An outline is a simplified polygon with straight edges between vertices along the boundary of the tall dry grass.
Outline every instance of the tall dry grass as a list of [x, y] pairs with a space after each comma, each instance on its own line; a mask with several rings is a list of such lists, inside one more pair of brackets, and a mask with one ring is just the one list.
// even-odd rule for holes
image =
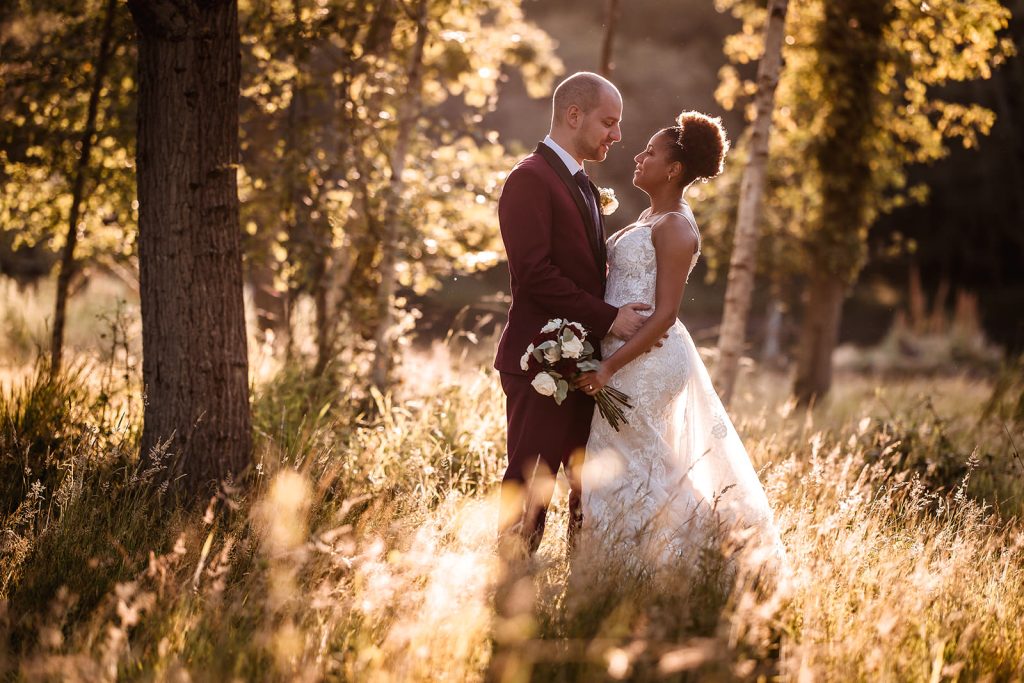
[[[713, 542], [684, 566], [647, 571], [599, 547], [572, 563], [565, 555], [565, 491], [556, 492], [552, 523], [528, 573], [510, 574], [495, 557], [496, 485], [503, 470], [504, 406], [495, 376], [472, 354], [452, 358], [442, 346], [408, 363], [406, 388], [396, 395], [366, 394], [342, 375], [329, 383], [284, 366], [256, 386], [254, 409], [257, 442], [255, 483], [247, 491], [227, 487], [198, 509], [179, 506], [152, 468], [141, 470], [136, 451], [139, 414], [127, 396], [133, 385], [97, 382], [93, 365], [51, 381], [45, 373], [24, 372], [0, 397], [2, 464], [22, 476], [4, 479], [0, 563], [0, 676], [14, 680], [359, 680], [786, 680], [1015, 680], [1024, 678], [1024, 532], [1020, 522], [1023, 387], [1014, 367], [995, 380], [956, 378], [879, 382], [856, 376], [842, 377], [831, 401], [806, 413], [787, 401], [778, 376], [750, 374], [732, 412], [774, 505], [790, 568], [773, 584]], [[496, 592], [512, 609], [495, 612]]]

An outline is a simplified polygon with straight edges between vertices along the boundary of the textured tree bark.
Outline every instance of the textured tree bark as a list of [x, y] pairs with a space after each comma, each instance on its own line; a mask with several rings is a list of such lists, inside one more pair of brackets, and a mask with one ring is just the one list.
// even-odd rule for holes
[[107, 0], [101, 36], [87, 111], [87, 118], [81, 140], [81, 150], [72, 187], [72, 202], [69, 213], [68, 229], [57, 280], [53, 330], [52, 335], [50, 372], [54, 376], [61, 371], [67, 302], [71, 279], [76, 269], [74, 254], [78, 238], [78, 224], [94, 138], [96, 133], [96, 122], [101, 94], [112, 49], [113, 24], [117, 0]]
[[614, 49], [614, 40], [617, 28], [619, 13], [619, 0], [607, 0], [607, 6], [605, 24], [605, 29], [602, 44], [600, 74], [606, 78], [610, 78], [614, 69], [614, 63], [613, 59]]
[[238, 112], [240, 57], [236, 1], [128, 0], [138, 31], [139, 86], [137, 171], [138, 179], [140, 288], [143, 330], [143, 377], [146, 395], [142, 455], [150, 460], [165, 441], [171, 439], [170, 451], [177, 454], [171, 474], [184, 474], [183, 486], [196, 493], [219, 481], [242, 474], [250, 462], [251, 441], [246, 340], [242, 288], [243, 281], [236, 170], [238, 159]]
[[747, 319], [749, 314], [756, 270], [759, 223], [769, 152], [769, 139], [773, 114], [775, 93], [782, 67], [782, 48], [789, 0], [769, 0], [767, 24], [765, 30], [765, 52], [759, 63], [757, 77], [758, 91], [755, 99], [756, 117], [752, 127], [751, 156], [742, 176], [734, 248], [731, 256], [723, 315], [718, 342], [719, 358], [717, 369], [717, 388], [724, 403], [729, 404], [735, 387], [740, 357], [745, 344]]
[[392, 312], [393, 301], [396, 288], [396, 271], [398, 244], [398, 210], [404, 186], [403, 176], [411, 133], [419, 113], [424, 48], [427, 36], [428, 0], [420, 0], [417, 12], [417, 34], [409, 65], [407, 95], [398, 114], [399, 129], [390, 164], [390, 180], [380, 242], [383, 255], [380, 266], [380, 281], [377, 292], [378, 321], [374, 336], [375, 350], [372, 371], [372, 380], [375, 386], [383, 390], [389, 383], [392, 360], [392, 330], [394, 323]]
[[838, 332], [846, 286], [842, 280], [826, 273], [822, 273], [812, 278], [807, 291], [807, 299], [803, 313], [800, 334], [801, 341], [797, 358], [797, 371], [793, 393], [801, 405], [807, 405], [827, 394], [831, 386], [832, 374], [832, 354], [838, 339]]

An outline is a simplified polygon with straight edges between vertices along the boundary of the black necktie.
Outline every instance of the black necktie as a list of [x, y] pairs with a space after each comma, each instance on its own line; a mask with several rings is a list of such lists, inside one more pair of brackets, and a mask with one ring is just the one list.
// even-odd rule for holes
[[600, 217], [596, 201], [595, 201], [588, 177], [583, 169], [582, 169], [573, 176], [580, 188], [590, 210], [595, 228], [595, 232], [599, 245], [602, 239]]

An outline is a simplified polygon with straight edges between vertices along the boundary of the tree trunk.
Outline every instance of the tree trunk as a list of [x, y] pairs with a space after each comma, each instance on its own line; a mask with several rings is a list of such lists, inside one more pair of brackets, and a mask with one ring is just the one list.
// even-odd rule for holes
[[215, 482], [241, 475], [250, 462], [251, 440], [241, 247], [237, 197], [238, 119], [240, 56], [236, 1], [128, 0], [138, 29], [139, 92], [138, 121], [139, 270], [143, 335], [143, 377], [146, 395], [142, 454], [150, 460], [165, 441], [172, 438], [170, 451], [177, 454], [171, 474], [185, 474], [184, 487], [199, 493]]
[[619, 0], [607, 0], [607, 4], [605, 30], [602, 43], [600, 74], [606, 78], [610, 78], [614, 69], [613, 52], [614, 44], [614, 40], [617, 28], [619, 13]]
[[72, 187], [72, 203], [70, 208], [67, 234], [57, 280], [53, 331], [52, 335], [50, 373], [55, 376], [61, 369], [67, 302], [71, 279], [76, 268], [74, 257], [78, 236], [78, 224], [85, 184], [96, 128], [99, 101], [112, 49], [113, 25], [117, 0], [107, 0], [101, 36], [87, 111], [87, 118], [81, 139], [81, 150]]
[[813, 277], [809, 283], [807, 298], [802, 318], [794, 395], [800, 404], [807, 405], [824, 396], [830, 389], [832, 377], [832, 354], [838, 339], [838, 332], [846, 286], [843, 280], [827, 274], [822, 273]]
[[313, 297], [315, 312], [317, 359], [314, 368], [314, 375], [321, 376], [326, 370], [335, 353], [334, 344], [333, 326], [336, 320], [329, 305], [326, 255], [317, 255], [321, 262], [316, 271], [316, 278], [313, 283]]
[[768, 304], [767, 319], [765, 327], [765, 335], [761, 358], [763, 365], [779, 367], [783, 365], [781, 337], [782, 337], [783, 308], [778, 298], [772, 294]]
[[892, 15], [892, 5], [886, 0], [832, 0], [825, 5], [816, 46], [823, 66], [823, 106], [827, 107], [823, 133], [812, 146], [814, 161], [821, 175], [821, 223], [811, 235], [809, 247], [809, 286], [803, 318], [794, 393], [799, 402], [806, 404], [825, 395], [831, 386], [831, 357], [838, 338], [838, 330], [845, 289], [855, 281], [865, 255], [866, 230], [869, 224], [866, 196], [876, 190], [873, 186], [871, 135], [874, 131], [878, 102], [877, 78], [884, 48], [883, 35]]
[[[354, 235], [349, 221], [344, 222], [345, 237], [342, 245], [334, 246], [331, 231], [324, 233], [321, 247], [324, 257], [318, 271], [320, 275], [314, 289], [317, 329], [317, 358], [313, 374], [321, 375], [338, 351], [339, 327], [351, 312], [348, 308], [351, 300], [350, 281], [362, 258], [372, 258], [376, 245], [368, 244], [367, 234], [373, 235], [373, 217], [367, 196], [366, 183], [371, 173], [363, 164], [356, 132], [360, 125], [351, 90], [354, 78], [364, 75], [374, 64], [387, 60], [392, 46], [392, 37], [397, 25], [397, 15], [393, 0], [382, 0], [372, 6], [372, 14], [365, 23], [368, 27], [358, 59], [354, 47], [350, 47], [342, 59], [345, 66], [339, 73], [338, 86], [333, 95], [339, 130], [347, 132], [337, 138], [336, 159], [347, 160], [358, 173], [358, 179], [353, 181], [361, 196], [367, 225], [366, 230]], [[358, 45], [357, 34], [363, 29], [363, 22], [350, 22], [344, 27], [342, 43], [352, 46]]]
[[269, 248], [267, 236], [257, 237], [259, 253], [256, 258], [250, 258], [247, 263], [247, 277], [251, 289], [257, 329], [263, 336], [262, 341], [266, 342], [268, 335], [272, 335], [274, 349], [286, 346], [290, 334], [286, 309], [286, 294], [275, 289], [275, 270], [265, 261], [270, 258]]
[[759, 222], [769, 154], [769, 141], [776, 89], [782, 68], [782, 49], [788, 0], [769, 0], [764, 54], [759, 63], [757, 76], [758, 90], [755, 100], [756, 117], [752, 127], [750, 159], [742, 175], [734, 249], [730, 263], [723, 315], [719, 336], [719, 358], [717, 370], [717, 387], [724, 404], [729, 405], [735, 386], [740, 356], [745, 345], [747, 319], [750, 309], [757, 259], [757, 245], [759, 237]]
[[404, 186], [403, 176], [411, 133], [418, 116], [422, 76], [423, 55], [427, 34], [428, 0], [420, 0], [418, 7], [416, 41], [411, 55], [406, 92], [406, 97], [402, 99], [398, 117], [399, 128], [390, 163], [390, 180], [384, 218], [382, 224], [381, 245], [383, 256], [380, 266], [380, 282], [377, 293], [378, 322], [374, 337], [375, 347], [372, 375], [373, 384], [382, 390], [389, 384], [392, 359], [392, 330], [394, 323], [392, 309], [396, 285], [396, 270], [398, 251], [398, 224], [399, 206]]
[[[284, 163], [286, 180], [283, 202], [290, 220], [287, 227], [288, 237], [288, 262], [299, 265], [299, 281], [291, 283], [288, 295], [291, 304], [297, 303], [301, 294], [310, 293], [315, 300], [320, 267], [324, 257], [318, 246], [318, 240], [311, 216], [311, 205], [306, 204], [312, 191], [310, 187], [308, 133], [310, 129], [310, 110], [307, 94], [307, 65], [309, 57], [308, 40], [302, 34], [302, 1], [291, 0], [292, 20], [291, 33], [288, 39], [294, 74], [290, 80], [291, 98], [287, 109]], [[315, 323], [318, 358], [323, 356], [320, 330], [321, 322], [318, 305]]]

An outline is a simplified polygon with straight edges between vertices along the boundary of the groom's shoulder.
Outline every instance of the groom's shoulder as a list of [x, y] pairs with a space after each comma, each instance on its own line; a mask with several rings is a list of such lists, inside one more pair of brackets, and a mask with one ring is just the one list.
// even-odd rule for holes
[[503, 184], [499, 203], [513, 202], [517, 204], [530, 197], [534, 202], [539, 198], [548, 196], [551, 190], [553, 179], [558, 180], [556, 176], [544, 159], [537, 154], [533, 153], [521, 159], [508, 174]]
[[554, 174], [553, 170], [540, 154], [533, 152], [517, 162], [509, 174], [508, 179], [511, 179], [516, 176], [523, 179], [530, 177], [543, 180], [549, 180]]
[[528, 172], [540, 170], [542, 166], [547, 166], [547, 164], [541, 156], [540, 154], [535, 151], [520, 159], [513, 168], [513, 173], [521, 169]]

